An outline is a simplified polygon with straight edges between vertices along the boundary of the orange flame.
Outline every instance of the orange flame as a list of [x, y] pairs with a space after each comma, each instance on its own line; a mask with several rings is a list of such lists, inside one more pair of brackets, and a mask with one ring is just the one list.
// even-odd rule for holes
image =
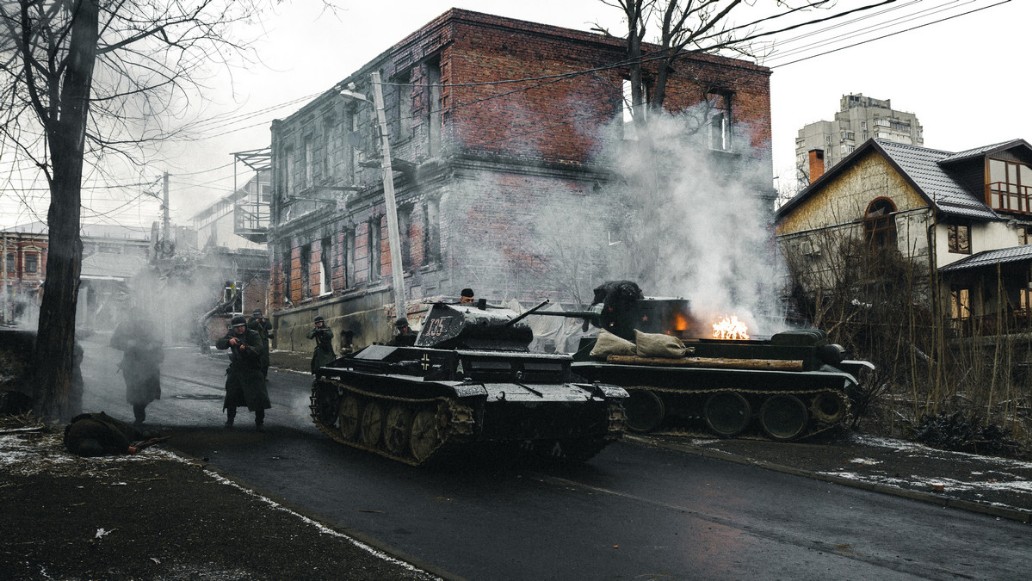
[[676, 313], [674, 317], [674, 322], [673, 331], [684, 331], [688, 329], [688, 320], [684, 315], [680, 313]]
[[736, 316], [732, 315], [729, 317], [725, 317], [713, 325], [713, 337], [719, 339], [749, 339], [747, 332], [747, 326], [742, 322], [738, 320]]

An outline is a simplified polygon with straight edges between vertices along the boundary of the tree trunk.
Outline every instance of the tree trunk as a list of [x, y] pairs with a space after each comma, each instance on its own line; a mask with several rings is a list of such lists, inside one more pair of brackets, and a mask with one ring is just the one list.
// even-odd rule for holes
[[81, 411], [82, 382], [80, 369], [81, 357], [76, 355], [75, 320], [83, 249], [80, 234], [81, 186], [85, 137], [98, 37], [98, 12], [96, 0], [80, 0], [74, 4], [69, 50], [57, 106], [50, 116], [46, 128], [53, 168], [50, 205], [48, 213], [49, 242], [43, 298], [34, 355], [34, 392], [35, 412], [42, 418], [67, 420]]

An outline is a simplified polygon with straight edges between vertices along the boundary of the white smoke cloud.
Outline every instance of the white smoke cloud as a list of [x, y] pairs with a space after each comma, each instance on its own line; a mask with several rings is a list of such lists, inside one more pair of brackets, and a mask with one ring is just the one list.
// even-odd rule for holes
[[[628, 279], [637, 282], [647, 296], [684, 297], [691, 302], [693, 313], [704, 324], [726, 315], [736, 315], [754, 335], [773, 334], [785, 325], [778, 299], [778, 286], [783, 279], [774, 255], [772, 212], [764, 197], [773, 195], [769, 151], [750, 149], [749, 128], [738, 125], [731, 153], [710, 149], [706, 104], [675, 115], [649, 113], [649, 148], [623, 138], [622, 118], [591, 137], [599, 144], [584, 169], [598, 171], [595, 178], [556, 180], [554, 176], [502, 175], [459, 183], [442, 202], [442, 215], [466, 212], [465, 233], [451, 232], [442, 237], [457, 281], [469, 280], [493, 298], [531, 298], [528, 293], [583, 305], [591, 301], [591, 289], [608, 280]], [[509, 130], [555, 126], [555, 120], [533, 118], [526, 110], [513, 106], [514, 121]], [[579, 134], [597, 130], [597, 111], [578, 112], [576, 103], [566, 103]], [[473, 232], [474, 246], [454, 252]], [[512, 223], [527, 216], [524, 208], [533, 208], [528, 225]], [[495, 232], [474, 232], [481, 223], [490, 223]], [[524, 226], [530, 236], [519, 235]], [[537, 156], [550, 158], [543, 150]]]
[[647, 295], [680, 296], [690, 300], [694, 314], [704, 322], [725, 315], [735, 315], [757, 333], [773, 333], [783, 322], [777, 303], [777, 284], [781, 280], [773, 251], [770, 208], [766, 208], [762, 196], [771, 186], [769, 159], [749, 149], [748, 127], [739, 127], [732, 153], [710, 150], [707, 125], [694, 132], [701, 110], [690, 110], [681, 115], [651, 114], [648, 126], [650, 145], [609, 138], [606, 153], [619, 177], [608, 186], [607, 193], [632, 210], [625, 233], [640, 250], [631, 253], [635, 262], [623, 266], [624, 274], [633, 279], [635, 274], [646, 277], [637, 281]]

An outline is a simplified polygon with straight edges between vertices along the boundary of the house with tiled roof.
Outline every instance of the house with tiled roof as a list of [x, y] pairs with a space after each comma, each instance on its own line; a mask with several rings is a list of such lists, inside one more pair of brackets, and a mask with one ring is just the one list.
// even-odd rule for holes
[[839, 241], [849, 238], [857, 241], [870, 253], [889, 251], [921, 267], [939, 293], [926, 295], [939, 301], [943, 313], [951, 318], [955, 330], [970, 330], [974, 323], [1028, 329], [1032, 308], [1032, 147], [1023, 138], [956, 152], [873, 139], [866, 142], [776, 211], [776, 233], [783, 253], [815, 272], [824, 270], [824, 276], [811, 277], [811, 281], [829, 281]]

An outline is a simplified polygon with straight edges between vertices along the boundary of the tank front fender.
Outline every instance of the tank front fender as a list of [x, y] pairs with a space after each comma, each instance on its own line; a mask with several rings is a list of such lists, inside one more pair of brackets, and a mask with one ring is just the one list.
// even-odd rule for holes
[[591, 384], [574, 384], [579, 387], [588, 391], [593, 395], [608, 400], [623, 399], [629, 397], [629, 393], [624, 388], [614, 385], [596, 383]]

